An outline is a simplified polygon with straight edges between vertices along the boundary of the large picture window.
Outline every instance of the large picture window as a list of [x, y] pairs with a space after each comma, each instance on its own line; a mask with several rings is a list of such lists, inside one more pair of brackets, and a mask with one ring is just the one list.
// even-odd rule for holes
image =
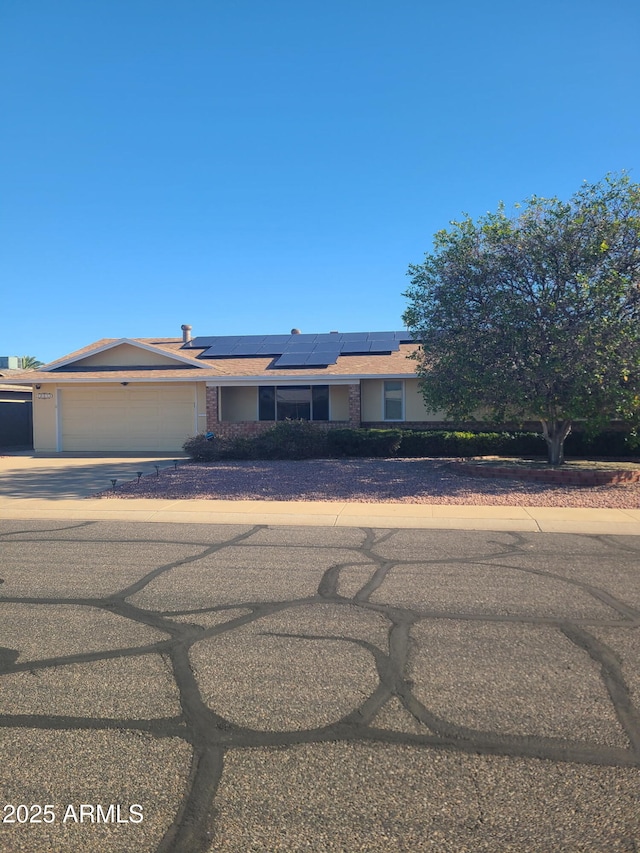
[[403, 402], [403, 381], [387, 380], [384, 383], [384, 420], [397, 421], [401, 421], [404, 419]]
[[259, 420], [264, 421], [295, 419], [318, 421], [329, 421], [329, 385], [319, 386], [263, 386], [259, 388]]

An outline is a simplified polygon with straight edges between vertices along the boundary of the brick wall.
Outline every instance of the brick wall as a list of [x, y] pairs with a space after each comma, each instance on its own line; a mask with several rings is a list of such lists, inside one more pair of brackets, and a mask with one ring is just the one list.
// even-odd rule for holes
[[219, 424], [219, 402], [218, 387], [206, 387], [206, 415], [207, 431], [216, 432]]
[[[208, 427], [218, 438], [226, 438], [240, 436], [251, 437], [259, 434], [273, 427], [277, 423], [274, 421], [258, 421], [228, 422], [220, 421], [215, 424]], [[330, 422], [314, 421], [313, 424], [316, 428], [328, 430], [332, 429], [347, 428], [351, 426], [350, 422], [342, 421], [334, 421]]]
[[563, 485], [570, 485], [593, 486], [626, 483], [632, 483], [640, 481], [640, 471], [618, 469], [586, 470], [580, 470], [573, 467], [562, 469], [549, 469], [502, 466], [498, 465], [487, 465], [459, 462], [452, 463], [457, 471], [477, 477], [490, 478], [505, 478]]
[[349, 420], [348, 427], [353, 428], [359, 428], [361, 425], [361, 397], [360, 384], [349, 384]]

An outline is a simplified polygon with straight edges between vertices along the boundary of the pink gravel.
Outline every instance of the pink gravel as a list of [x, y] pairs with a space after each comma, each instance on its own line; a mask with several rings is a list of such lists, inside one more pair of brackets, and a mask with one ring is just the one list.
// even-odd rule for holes
[[456, 473], [449, 459], [400, 459], [330, 459], [295, 461], [232, 461], [212, 463], [185, 462], [174, 469], [173, 465], [160, 471], [159, 476], [151, 475], [123, 484], [101, 494], [105, 498], [213, 499], [224, 500], [276, 500], [376, 502], [426, 504], [490, 505], [640, 509], [640, 483], [589, 487], [581, 486], [559, 486], [515, 481], [511, 479], [481, 479]]

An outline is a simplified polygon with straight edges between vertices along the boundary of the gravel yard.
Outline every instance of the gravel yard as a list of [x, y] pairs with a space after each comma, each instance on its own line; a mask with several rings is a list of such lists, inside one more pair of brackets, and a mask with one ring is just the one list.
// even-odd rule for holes
[[100, 495], [105, 498], [122, 498], [337, 501], [432, 504], [491, 505], [640, 509], [640, 484], [589, 487], [540, 484], [503, 479], [481, 479], [456, 473], [449, 460], [435, 459], [318, 459], [303, 461], [243, 461], [208, 463], [183, 462], [176, 470], [172, 465], [161, 470], [159, 476], [147, 475], [136, 481], [120, 484]]

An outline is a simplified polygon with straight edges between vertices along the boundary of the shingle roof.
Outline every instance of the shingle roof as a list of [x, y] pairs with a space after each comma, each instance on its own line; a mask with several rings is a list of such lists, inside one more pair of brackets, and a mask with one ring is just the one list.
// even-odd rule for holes
[[[141, 344], [167, 356], [179, 356], [182, 363], [174, 368], [170, 366], [88, 366], [84, 369], [78, 369], [77, 362], [97, 351], [102, 351], [120, 343], [122, 339], [104, 338], [46, 365], [43, 369], [28, 371], [29, 383], [79, 381], [142, 381], [171, 380], [210, 381], [216, 379], [225, 380], [233, 378], [263, 380], [272, 377], [291, 379], [302, 377], [410, 376], [415, 374], [414, 363], [409, 357], [416, 349], [416, 343], [399, 343], [398, 350], [390, 353], [345, 354], [339, 356], [334, 364], [303, 367], [274, 367], [277, 358], [270, 356], [256, 356], [200, 358], [206, 347], [194, 346], [198, 339], [185, 348], [183, 340], [174, 338], [144, 338], [126, 339], [129, 344]], [[28, 379], [26, 374], [22, 373], [22, 382]], [[193, 362], [193, 369], [189, 365], [189, 361]]]

